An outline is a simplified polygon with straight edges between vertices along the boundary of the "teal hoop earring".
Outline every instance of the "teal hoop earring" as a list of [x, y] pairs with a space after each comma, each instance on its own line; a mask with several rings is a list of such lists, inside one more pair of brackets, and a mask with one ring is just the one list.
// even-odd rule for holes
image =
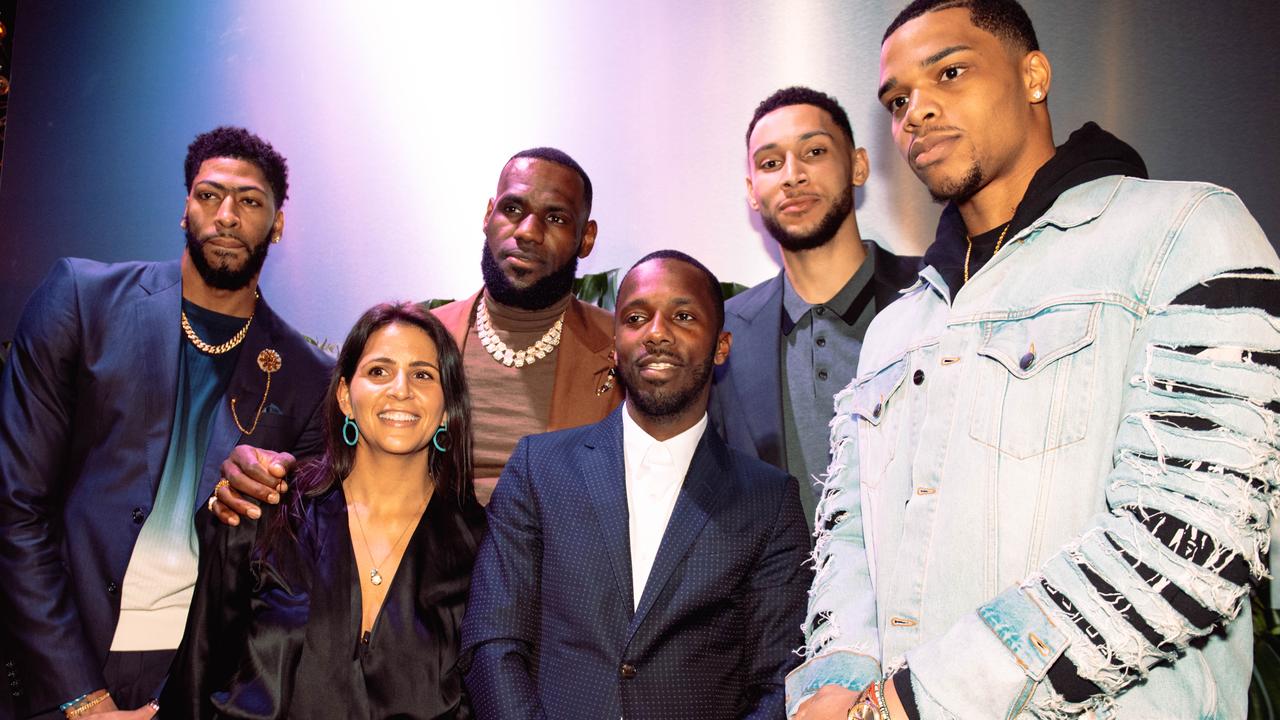
[[[359, 443], [360, 433], [359, 428], [350, 415], [345, 415], [342, 433], [344, 442], [350, 446], [355, 446]], [[352, 435], [353, 431], [354, 437]]]
[[[442, 423], [433, 436], [432, 440], [432, 444], [437, 451], [441, 453], [447, 452], [450, 439], [447, 429], [447, 420]], [[445, 446], [442, 446], [440, 440], [441, 433], [444, 433], [444, 438]]]

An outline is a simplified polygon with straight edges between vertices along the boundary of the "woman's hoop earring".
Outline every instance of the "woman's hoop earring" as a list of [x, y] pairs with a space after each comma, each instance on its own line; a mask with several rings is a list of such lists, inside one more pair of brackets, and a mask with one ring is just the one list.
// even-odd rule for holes
[[[437, 430], [433, 436], [432, 440], [432, 444], [437, 451], [441, 453], [447, 452], [450, 439], [447, 429], [447, 419]], [[444, 446], [442, 446], [441, 437], [442, 432], [444, 435]]]
[[359, 428], [350, 415], [345, 415], [342, 433], [344, 442], [350, 446], [355, 446], [359, 443], [360, 433]]

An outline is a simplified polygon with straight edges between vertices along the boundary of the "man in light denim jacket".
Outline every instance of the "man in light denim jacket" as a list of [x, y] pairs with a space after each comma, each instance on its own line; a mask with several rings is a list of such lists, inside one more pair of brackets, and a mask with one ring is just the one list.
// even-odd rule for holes
[[1245, 717], [1252, 651], [1249, 583], [1261, 579], [1280, 478], [1280, 260], [1238, 197], [1222, 188], [1204, 184], [1148, 181], [1137, 153], [1090, 122], [1055, 149], [1047, 106], [1052, 71], [1025, 13], [1013, 0], [917, 0], [890, 25], [882, 47], [880, 100], [891, 114], [894, 140], [917, 176], [946, 207], [919, 281], [871, 324], [855, 380], [837, 397], [828, 485], [820, 504], [815, 578], [806, 625], [806, 662], [788, 677], [788, 712], [798, 718], [893, 717], [929, 718], [1072, 717]]

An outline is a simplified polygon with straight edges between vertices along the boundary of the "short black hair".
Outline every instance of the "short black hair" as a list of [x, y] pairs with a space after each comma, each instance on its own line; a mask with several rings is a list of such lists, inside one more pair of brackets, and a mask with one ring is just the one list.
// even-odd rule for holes
[[252, 163], [260, 169], [271, 188], [276, 210], [281, 209], [287, 197], [288, 185], [288, 168], [286, 159], [267, 141], [241, 127], [221, 126], [196, 137], [189, 146], [184, 165], [186, 189], [190, 193], [194, 179], [204, 161], [209, 159], [222, 157], [242, 160]]
[[1025, 53], [1040, 50], [1033, 25], [1025, 9], [1015, 0], [914, 0], [898, 14], [885, 31], [882, 43], [902, 25], [927, 13], [960, 7], [969, 10], [971, 22], [974, 26], [991, 34]]
[[825, 93], [803, 86], [793, 86], [777, 90], [758, 105], [748, 126], [745, 139], [749, 149], [751, 135], [759, 120], [768, 114], [780, 108], [795, 105], [812, 105], [826, 111], [837, 125], [844, 131], [851, 144], [854, 144], [854, 134], [847, 113], [833, 97]]
[[[581, 165], [565, 152], [553, 147], [535, 147], [518, 152], [509, 159], [508, 163], [519, 158], [526, 158], [537, 159], [552, 162], [563, 166], [575, 171], [582, 180], [584, 188], [583, 195], [588, 216], [591, 209], [593, 197], [592, 183], [588, 175]], [[582, 222], [586, 223], [586, 217]]]
[[617, 287], [621, 288], [626, 279], [635, 268], [649, 261], [659, 259], [667, 259], [683, 262], [700, 271], [706, 281], [707, 287], [715, 308], [717, 333], [723, 330], [724, 322], [724, 296], [722, 287], [717, 277], [702, 263], [688, 254], [672, 249], [660, 249], [646, 255], [633, 264]]

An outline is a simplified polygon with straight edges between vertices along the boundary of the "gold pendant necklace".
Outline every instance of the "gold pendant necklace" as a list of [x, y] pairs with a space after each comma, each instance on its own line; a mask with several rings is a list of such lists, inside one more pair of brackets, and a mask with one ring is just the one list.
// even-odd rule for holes
[[[384, 579], [377, 567], [384, 564], [394, 554], [396, 549], [404, 538], [410, 526], [414, 524], [413, 520], [408, 521], [384, 558], [380, 562], [373, 559], [371, 548], [364, 529], [358, 506], [354, 508], [360, 534], [371, 563], [369, 578], [372, 585], [379, 586], [383, 583]], [[420, 507], [416, 517], [420, 518], [430, 498], [429, 494]]]
[[492, 327], [484, 298], [482, 297], [477, 304], [476, 315], [476, 329], [478, 337], [487, 352], [497, 361], [508, 367], [520, 368], [544, 358], [554, 350], [560, 342], [565, 312], [563, 312], [553, 325], [540, 339], [524, 350], [514, 351], [498, 338]]

